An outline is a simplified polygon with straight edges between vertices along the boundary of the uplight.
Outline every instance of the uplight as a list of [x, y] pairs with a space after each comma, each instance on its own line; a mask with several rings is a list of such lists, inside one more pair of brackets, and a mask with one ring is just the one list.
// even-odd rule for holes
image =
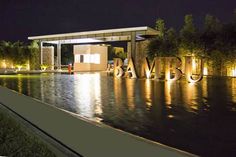
[[235, 78], [236, 74], [236, 69], [233, 69], [232, 72], [232, 76], [234, 76]]
[[204, 67], [203, 70], [203, 75], [208, 75], [208, 71], [207, 67]]
[[6, 61], [4, 59], [2, 62], [2, 67], [5, 68], [6, 68]]

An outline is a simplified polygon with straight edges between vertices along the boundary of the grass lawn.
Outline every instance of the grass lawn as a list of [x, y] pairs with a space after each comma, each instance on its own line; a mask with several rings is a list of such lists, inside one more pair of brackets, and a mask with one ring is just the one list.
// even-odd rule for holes
[[23, 129], [23, 127], [21, 127], [19, 123], [18, 123], [11, 117], [6, 113], [0, 109], [0, 156], [29, 157], [52, 157], [56, 156], [53, 152], [49, 150], [45, 144], [36, 137]]

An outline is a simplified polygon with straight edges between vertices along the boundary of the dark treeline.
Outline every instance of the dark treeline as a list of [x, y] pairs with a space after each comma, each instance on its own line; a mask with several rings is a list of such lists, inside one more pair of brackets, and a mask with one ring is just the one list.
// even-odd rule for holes
[[206, 59], [208, 66], [214, 67], [213, 73], [221, 75], [228, 66], [236, 66], [236, 9], [235, 9], [233, 18], [231, 22], [225, 24], [221, 23], [219, 19], [211, 15], [205, 15], [204, 27], [201, 29], [195, 27], [194, 23], [194, 19], [192, 15], [186, 15], [184, 19], [184, 24], [181, 29], [177, 32], [174, 28], [166, 28], [164, 20], [160, 19], [157, 19], [156, 24], [156, 28], [160, 33], [160, 35], [151, 41], [148, 47], [148, 56], [151, 60], [156, 56], [176, 56], [180, 57], [184, 56], [189, 55], [200, 57], [204, 57]]
[[[30, 68], [31, 69], [39, 69], [40, 65], [39, 64], [39, 47], [38, 43], [34, 41], [27, 45], [22, 42], [18, 41], [13, 43], [14, 42], [4, 41], [0, 41], [0, 61], [3, 62], [4, 60], [5, 68], [8, 68], [20, 66], [24, 68], [29, 64]], [[0, 67], [3, 68], [3, 67], [2, 63]]]
[[[35, 41], [33, 41], [29, 44], [24, 43], [19, 41], [15, 42], [5, 41], [0, 41], [0, 68], [11, 68], [12, 67], [17, 68], [17, 66], [20, 66], [25, 69], [28, 63], [31, 70], [35, 70], [40, 69], [40, 56], [39, 43]], [[67, 65], [71, 63], [73, 63], [73, 45], [65, 44], [66, 45], [62, 45], [62, 63], [63, 65]], [[53, 46], [50, 44], [45, 44], [45, 46]], [[56, 48], [54, 44], [55, 55], [56, 53]], [[6, 63], [5, 67], [2, 65], [3, 61], [5, 65]]]

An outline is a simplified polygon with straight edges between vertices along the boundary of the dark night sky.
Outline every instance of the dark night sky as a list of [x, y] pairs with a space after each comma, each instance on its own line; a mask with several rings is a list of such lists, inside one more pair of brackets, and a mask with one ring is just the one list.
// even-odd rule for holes
[[171, 27], [180, 28], [183, 23], [184, 14], [192, 13], [197, 26], [201, 24], [204, 17], [207, 13], [217, 16], [221, 21], [226, 22], [230, 21], [232, 17], [234, 8], [236, 8], [236, 0], [99, 0], [95, 1], [83, 0], [0, 0], [0, 40], [8, 40], [13, 41], [18, 40], [27, 41], [27, 36], [50, 34], [94, 30], [125, 27], [144, 26], [154, 26], [155, 21], [158, 17], [163, 18], [166, 22], [167, 26]]

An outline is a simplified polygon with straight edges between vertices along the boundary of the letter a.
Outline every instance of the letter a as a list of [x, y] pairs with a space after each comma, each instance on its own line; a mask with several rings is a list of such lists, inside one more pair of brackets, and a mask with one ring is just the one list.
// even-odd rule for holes
[[126, 76], [132, 78], [137, 78], [136, 72], [135, 69], [132, 58], [130, 58], [128, 62], [127, 71], [126, 72]]

